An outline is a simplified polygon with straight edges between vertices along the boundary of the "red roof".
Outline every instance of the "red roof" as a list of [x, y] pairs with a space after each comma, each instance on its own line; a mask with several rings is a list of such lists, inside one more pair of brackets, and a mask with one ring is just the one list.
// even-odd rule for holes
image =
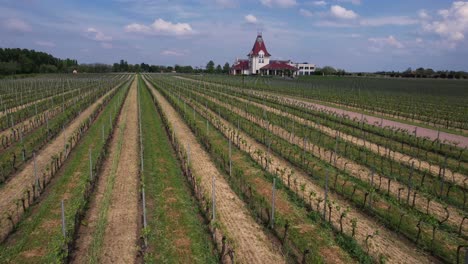
[[288, 61], [281, 61], [271, 60], [269, 64], [262, 67], [261, 70], [290, 70], [294, 71], [298, 69], [297, 68], [288, 64]]
[[249, 60], [238, 60], [235, 65], [232, 66], [232, 69], [237, 70], [245, 70], [249, 69]]
[[261, 50], [262, 51], [263, 51], [265, 56], [271, 56], [268, 52], [266, 48], [265, 44], [263, 40], [262, 35], [258, 35], [255, 42], [251, 52], [247, 55], [250, 56], [257, 56]]

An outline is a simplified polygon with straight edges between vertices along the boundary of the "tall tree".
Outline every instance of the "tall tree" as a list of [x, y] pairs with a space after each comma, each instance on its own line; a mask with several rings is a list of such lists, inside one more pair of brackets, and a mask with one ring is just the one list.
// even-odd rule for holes
[[215, 67], [215, 63], [211, 60], [207, 63], [206, 67], [206, 71], [209, 73], [214, 73]]
[[216, 71], [217, 74], [221, 74], [222, 73], [222, 69], [221, 65], [218, 64], [215, 71]]
[[230, 69], [230, 66], [228, 62], [226, 62], [223, 68], [223, 73], [227, 73], [225, 74], [229, 73]]

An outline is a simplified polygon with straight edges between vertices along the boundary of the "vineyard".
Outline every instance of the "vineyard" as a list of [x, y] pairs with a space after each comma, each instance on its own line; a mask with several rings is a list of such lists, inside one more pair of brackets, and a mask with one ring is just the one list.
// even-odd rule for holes
[[0, 263], [444, 263], [464, 263], [468, 258], [468, 150], [468, 92], [465, 81], [330, 77], [289, 79], [214, 75], [122, 74], [53, 74], [17, 79], [0, 79]]

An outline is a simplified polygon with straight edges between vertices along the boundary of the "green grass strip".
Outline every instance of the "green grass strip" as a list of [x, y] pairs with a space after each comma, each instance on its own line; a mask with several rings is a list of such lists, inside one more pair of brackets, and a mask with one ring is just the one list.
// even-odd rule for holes
[[142, 128], [144, 152], [144, 165], [143, 180], [146, 192], [148, 228], [145, 232], [148, 236], [149, 247], [145, 256], [145, 262], [150, 263], [218, 263], [213, 251], [213, 245], [209, 238], [208, 229], [204, 224], [196, 200], [191, 194], [190, 188], [183, 175], [178, 161], [172, 148], [160, 117], [144, 84], [141, 80], [139, 86], [141, 98]]

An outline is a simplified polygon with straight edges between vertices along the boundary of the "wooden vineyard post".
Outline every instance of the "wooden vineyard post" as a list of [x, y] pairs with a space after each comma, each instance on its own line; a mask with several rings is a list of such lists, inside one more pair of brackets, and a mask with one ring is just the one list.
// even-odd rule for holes
[[328, 188], [329, 174], [327, 169], [325, 181], [325, 186], [324, 203], [323, 214], [323, 218], [326, 219], [326, 210], [327, 206], [328, 192]]
[[407, 200], [407, 204], [409, 204], [410, 199], [410, 195], [412, 188], [412, 178], [414, 167], [414, 160], [411, 165], [411, 169], [408, 181], [408, 187]]
[[92, 164], [92, 151], [90, 147], [89, 150], [89, 163], [90, 177], [91, 182], [93, 179]]
[[[372, 169], [371, 172], [371, 187], [369, 199], [369, 207], [372, 208], [372, 201], [374, 189], [374, 169]], [[365, 203], [364, 206], [365, 208]]]
[[36, 155], [34, 151], [33, 155], [34, 169], [34, 174], [36, 186], [38, 193], [39, 195], [40, 191], [40, 185], [38, 176], [37, 172]]
[[212, 179], [212, 222], [214, 223], [216, 219], [216, 213], [215, 215], [216, 205], [216, 194], [215, 187], [216, 189], [215, 181], [215, 177], [213, 174]]
[[105, 141], [105, 131], [104, 122], [102, 125], [102, 137], [104, 143]]
[[64, 239], [65, 241], [66, 239], [66, 229], [65, 214], [64, 205], [64, 201], [62, 198], [61, 203], [61, 212], [62, 228], [62, 232]]
[[63, 125], [63, 135], [64, 149], [64, 161], [67, 153], [66, 148], [66, 138], [65, 129]]
[[229, 175], [231, 178], [232, 174], [232, 148], [231, 137], [229, 137]]
[[190, 163], [190, 144], [187, 144], [187, 172], [188, 174]]
[[[146, 231], [147, 225], [146, 208], [145, 189], [146, 188], [142, 187], [142, 201], [143, 219], [143, 226]], [[147, 237], [148, 236], [144, 235], [144, 241], [146, 248], [147, 246]]]
[[46, 125], [48, 137], [49, 137], [49, 126], [48, 113], [46, 113]]
[[275, 213], [274, 215], [275, 211], [275, 189], [276, 177], [273, 178], [272, 193], [272, 201], [271, 218], [271, 228], [274, 229], [274, 221]]

